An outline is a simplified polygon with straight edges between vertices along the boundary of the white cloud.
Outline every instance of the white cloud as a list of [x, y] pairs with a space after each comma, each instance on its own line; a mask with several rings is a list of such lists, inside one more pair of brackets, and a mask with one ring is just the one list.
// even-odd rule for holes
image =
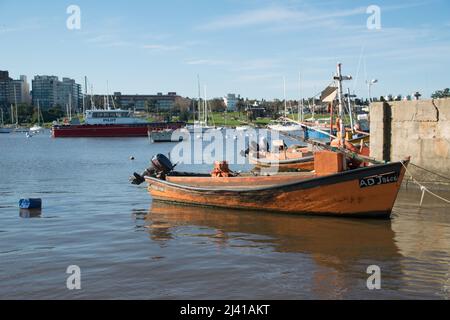
[[[363, 16], [367, 15], [367, 6], [363, 6], [347, 9], [334, 9], [327, 7], [320, 10], [309, 7], [301, 8], [282, 6], [271, 6], [269, 7], [256, 9], [229, 15], [222, 16], [197, 27], [196, 29], [208, 31], [256, 26], [268, 25], [275, 30], [279, 27], [278, 31], [283, 31], [290, 28], [297, 28], [305, 29], [325, 27], [339, 27], [340, 18], [350, 17], [359, 15]], [[426, 0], [406, 4], [385, 6], [381, 7], [382, 12], [387, 11], [403, 10], [414, 7], [429, 5], [431, 1]]]
[[179, 50], [183, 47], [175, 45], [174, 45], [154, 44], [149, 44], [141, 46], [145, 49], [147, 49], [155, 51], [174, 51]]
[[309, 23], [316, 22], [321, 24], [326, 23], [326, 19], [352, 16], [360, 14], [365, 14], [366, 7], [361, 7], [353, 9], [332, 11], [327, 13], [319, 12], [308, 10], [301, 10], [278, 6], [273, 6], [266, 8], [253, 10], [233, 15], [224, 16], [198, 27], [198, 29], [205, 30], [214, 30], [234, 28], [267, 24], [297, 25], [300, 23]]
[[186, 61], [186, 64], [191, 65], [207, 65], [211, 66], [220, 65], [225, 65], [230, 63], [227, 61], [222, 60], [204, 59], [197, 59], [195, 60], [190, 60]]

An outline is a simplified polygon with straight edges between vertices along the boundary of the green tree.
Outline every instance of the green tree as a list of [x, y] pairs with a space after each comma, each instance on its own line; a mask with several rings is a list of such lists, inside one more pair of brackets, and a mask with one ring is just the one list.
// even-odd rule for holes
[[216, 98], [208, 101], [209, 106], [213, 112], [224, 112], [226, 108], [226, 106], [223, 100], [224, 99]]
[[447, 88], [443, 90], [439, 90], [434, 93], [433, 93], [431, 97], [434, 99], [437, 99], [450, 98], [450, 88]]

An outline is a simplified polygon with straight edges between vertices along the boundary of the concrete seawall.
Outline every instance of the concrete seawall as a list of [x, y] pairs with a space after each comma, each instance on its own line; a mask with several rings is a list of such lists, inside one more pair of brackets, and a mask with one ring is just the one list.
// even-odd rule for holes
[[[370, 107], [371, 156], [379, 160], [396, 161], [411, 155], [411, 162], [422, 167], [446, 177], [450, 177], [450, 99], [440, 99], [438, 100], [429, 100], [373, 103]], [[422, 182], [430, 183], [431, 182], [450, 186], [450, 181], [426, 171], [411, 167], [410, 171]]]

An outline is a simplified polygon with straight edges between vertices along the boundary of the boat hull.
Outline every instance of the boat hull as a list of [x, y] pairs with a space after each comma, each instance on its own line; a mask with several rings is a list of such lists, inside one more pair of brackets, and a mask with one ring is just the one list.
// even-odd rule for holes
[[224, 187], [196, 187], [173, 183], [146, 176], [149, 192], [155, 200], [206, 206], [297, 214], [321, 215], [345, 217], [358, 217], [389, 218], [402, 182], [405, 171], [401, 162], [368, 167], [331, 175], [269, 186], [253, 187], [259, 184], [255, 180], [246, 187], [238, 186], [230, 188]]
[[53, 126], [52, 131], [52, 136], [55, 138], [65, 138], [88, 137], [147, 137], [149, 131], [155, 131], [167, 129], [171, 129], [175, 130], [184, 126], [185, 124], [181, 122], [174, 122], [172, 123], [154, 123], [130, 125], [69, 125]]

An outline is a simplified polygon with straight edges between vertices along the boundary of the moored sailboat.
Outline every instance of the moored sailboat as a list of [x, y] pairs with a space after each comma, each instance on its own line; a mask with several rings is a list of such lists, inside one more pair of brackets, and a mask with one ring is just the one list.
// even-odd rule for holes
[[30, 134], [32, 135], [40, 133], [45, 129], [41, 126], [41, 120], [42, 116], [40, 108], [39, 99], [37, 102], [37, 123], [30, 128]]

